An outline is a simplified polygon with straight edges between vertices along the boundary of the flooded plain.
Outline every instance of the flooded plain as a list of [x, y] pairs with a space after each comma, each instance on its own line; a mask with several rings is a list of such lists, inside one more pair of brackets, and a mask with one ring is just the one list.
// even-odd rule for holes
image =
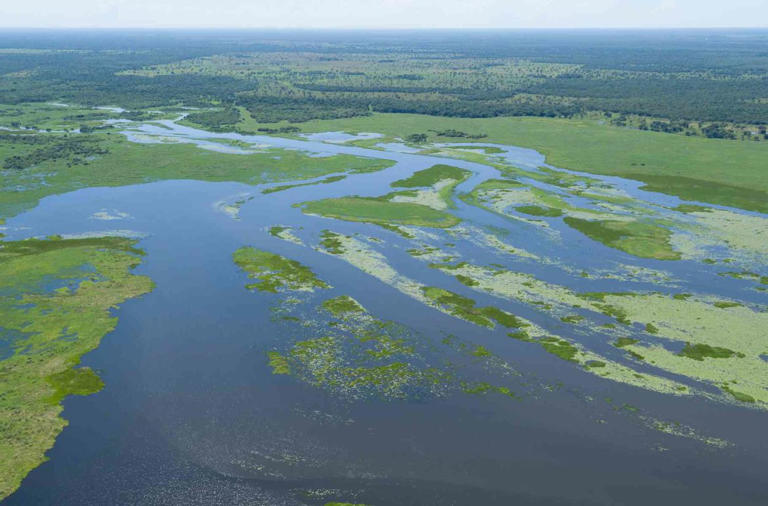
[[[557, 169], [533, 150], [490, 144], [444, 144], [421, 148], [388, 141], [361, 148], [356, 141], [376, 142], [377, 134], [324, 133], [303, 139], [212, 133], [167, 121], [130, 126], [124, 134], [133, 142], [192, 143], [204, 149], [243, 155], [264, 150], [299, 150], [315, 156], [353, 155], [394, 161], [389, 169], [277, 188], [277, 183], [257, 185], [176, 180], [113, 188], [90, 188], [44, 198], [36, 208], [7, 220], [4, 241], [61, 234], [63, 238], [114, 234], [138, 238], [146, 257], [135, 270], [155, 282], [154, 291], [120, 305], [118, 326], [82, 362], [97, 372], [106, 385], [99, 394], [66, 398], [62, 415], [69, 422], [42, 463], [3, 504], [400, 504], [647, 504], [651, 503], [764, 504], [768, 501], [766, 414], [768, 403], [768, 216], [644, 191], [636, 181]], [[408, 204], [427, 208], [420, 219], [396, 214]], [[280, 278], [275, 262], [294, 270]], [[259, 267], [267, 251], [272, 268]]]

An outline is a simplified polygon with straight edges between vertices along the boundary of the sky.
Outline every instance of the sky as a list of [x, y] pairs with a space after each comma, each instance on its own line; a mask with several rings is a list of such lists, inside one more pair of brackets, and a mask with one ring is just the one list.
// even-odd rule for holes
[[768, 0], [0, 0], [0, 27], [79, 27], [102, 28], [129, 27], [165, 28], [437, 28], [627, 28], [768, 27]]

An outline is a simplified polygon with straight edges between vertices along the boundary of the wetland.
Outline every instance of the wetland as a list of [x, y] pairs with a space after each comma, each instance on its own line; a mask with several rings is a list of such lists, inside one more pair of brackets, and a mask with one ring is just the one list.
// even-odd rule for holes
[[[188, 47], [158, 36], [152, 49], [126, 33], [131, 49], [107, 37], [67, 42], [81, 49], [28, 49], [14, 34], [0, 33], [0, 500], [3, 505], [160, 504], [254, 504], [299, 506], [649, 504], [767, 504], [768, 336], [768, 153], [765, 132], [765, 58], [763, 33], [710, 34], [707, 62], [692, 57], [702, 42], [697, 34], [669, 35], [663, 57], [633, 49], [649, 42], [635, 33], [623, 47], [606, 34], [488, 38], [424, 35], [410, 45], [381, 32], [375, 44], [354, 34], [314, 34], [315, 39], [277, 33], [257, 44], [247, 36], [180, 35]], [[595, 61], [591, 43], [606, 49]], [[701, 98], [719, 95], [722, 107]]]
[[[544, 505], [560, 499], [535, 477], [534, 455], [546, 454], [563, 462], [548, 471], [550, 478], [565, 479], [586, 449], [621, 443], [616, 452], [584, 467], [569, 495], [589, 501], [588, 483], [603, 479], [654, 482], [643, 467], [706, 457], [711, 472], [729, 462], [743, 487], [760, 497], [760, 479], [741, 462], [762, 462], [762, 423], [768, 404], [768, 307], [762, 281], [768, 264], [767, 243], [738, 233], [768, 231], [768, 215], [649, 192], [637, 181], [557, 169], [530, 152], [498, 144], [486, 150], [468, 150], [465, 144], [426, 145], [411, 153], [338, 142], [329, 134], [316, 140], [210, 132], [164, 119], [123, 124], [111, 150], [184, 148], [185, 157], [210, 156], [228, 172], [204, 179], [191, 174], [168, 181], [161, 171], [139, 185], [129, 170], [120, 180], [102, 188], [29, 190], [36, 202], [6, 219], [2, 249], [3, 375], [2, 446], [14, 456], [14, 473], [5, 467], [3, 488], [9, 504], [88, 501], [105, 492], [76, 485], [98, 472], [104, 487], [116, 487], [131, 500], [163, 502], [158, 475], [140, 470], [157, 465], [186, 491], [212, 486], [228, 497], [250, 497], [274, 504], [322, 504], [349, 499], [367, 504], [412, 503], [448, 496], [493, 503], [533, 496]], [[499, 473], [498, 462], [515, 469], [525, 484]], [[455, 466], [472, 458], [475, 472], [459, 476]], [[438, 451], [448, 436], [467, 441]], [[629, 470], [624, 479], [610, 472], [619, 463]], [[117, 484], [127, 472], [133, 493]], [[704, 485], [700, 498], [706, 503], [713, 493]], [[694, 480], [694, 474], [678, 473], [674, 480]], [[229, 146], [209, 156], [209, 145]], [[302, 183], [278, 186], [291, 178]]]

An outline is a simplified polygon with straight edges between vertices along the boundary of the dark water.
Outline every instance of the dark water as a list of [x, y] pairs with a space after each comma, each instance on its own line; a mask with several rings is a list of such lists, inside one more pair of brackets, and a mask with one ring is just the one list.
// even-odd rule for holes
[[[78, 234], [125, 228], [145, 235], [139, 244], [148, 254], [136, 273], [150, 276], [157, 283], [154, 292], [120, 305], [118, 326], [82, 363], [98, 370], [107, 387], [96, 395], [65, 399], [63, 417], [69, 421], [48, 458], [4, 504], [14, 505], [151, 504], [321, 504], [334, 500], [382, 505], [431, 504], [449, 505], [662, 504], [768, 504], [766, 414], [697, 398], [673, 398], [597, 378], [532, 346], [433, 310], [339, 259], [270, 236], [264, 229], [275, 224], [292, 225], [303, 239], [315, 237], [325, 228], [348, 234], [357, 232], [386, 240], [378, 246], [398, 272], [427, 284], [441, 286], [526, 317], [550, 329], [556, 322], [522, 304], [480, 295], [405, 253], [408, 241], [376, 227], [305, 216], [292, 203], [327, 197], [387, 193], [388, 183], [446, 159], [312, 142], [252, 137], [256, 141], [326, 153], [346, 153], [394, 159], [398, 165], [380, 173], [350, 176], [342, 182], [261, 195], [258, 188], [242, 184], [171, 181], [117, 188], [91, 188], [44, 199], [37, 208], [9, 221], [9, 239], [52, 234]], [[404, 401], [366, 400], [349, 402], [289, 377], [272, 375], [264, 354], [276, 342], [292, 339], [290, 328], [272, 319], [270, 308], [280, 297], [245, 291], [245, 277], [232, 261], [232, 252], [247, 244], [299, 260], [335, 286], [326, 296], [352, 295], [379, 319], [395, 321], [427, 339], [436, 340], [449, 333], [484, 346], [512, 364], [533, 393], [519, 400], [461, 395]], [[517, 223], [460, 203], [456, 213], [470, 223], [507, 229], [507, 241], [579, 269], [625, 263], [668, 271], [688, 290], [707, 290], [717, 281], [717, 294], [760, 302], [760, 295], [746, 290], [743, 282], [716, 276], [715, 270], [697, 263], [642, 260], [602, 246], [564, 227], [560, 244], [552, 243], [533, 224]], [[489, 250], [462, 238], [450, 238], [461, 252], [478, 263], [496, 262], [578, 290], [650, 289], [651, 283], [579, 278], [555, 264], [540, 264]], [[733, 442], [723, 449], [651, 430], [634, 415], [605, 401], [607, 397]], [[243, 193], [254, 194], [235, 220], [215, 209], [215, 203]], [[635, 182], [603, 178], [654, 204], [676, 202], [672, 197], [642, 193]], [[522, 167], [534, 170], [542, 162], [534, 151], [513, 149], [506, 155]], [[461, 190], [498, 174], [488, 166], [461, 161], [450, 161], [477, 173]], [[99, 221], [89, 218], [100, 209], [117, 209], [131, 216], [121, 221]], [[208, 133], [177, 126], [173, 135], [192, 138], [241, 136]], [[168, 130], [147, 126], [145, 131], [169, 136]]]

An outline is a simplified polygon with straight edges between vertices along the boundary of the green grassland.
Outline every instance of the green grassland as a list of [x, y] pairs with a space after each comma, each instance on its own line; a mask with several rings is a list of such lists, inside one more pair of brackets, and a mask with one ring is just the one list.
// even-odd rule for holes
[[427, 133], [430, 141], [446, 141], [451, 139], [436, 136], [431, 130], [453, 129], [465, 132], [487, 134], [481, 141], [533, 148], [546, 155], [548, 163], [562, 168], [629, 178], [645, 182], [651, 189], [690, 199], [768, 213], [768, 144], [764, 143], [690, 137], [623, 128], [602, 124], [595, 120], [528, 117], [452, 118], [410, 114], [374, 114], [370, 116], [331, 120], [316, 120], [298, 124], [304, 132], [338, 131], [382, 133], [391, 137], [403, 137], [415, 133]]
[[0, 500], [13, 492], [27, 473], [45, 460], [45, 454], [67, 422], [60, 417], [62, 399], [69, 395], [87, 395], [99, 391], [103, 384], [94, 371], [86, 367], [77, 367], [81, 356], [99, 345], [100, 340], [115, 328], [117, 320], [110, 311], [127, 299], [144, 294], [153, 288], [149, 278], [132, 274], [130, 270], [139, 263], [142, 252], [134, 247], [134, 241], [121, 238], [63, 239], [4, 242], [0, 254], [0, 328], [11, 337], [9, 355], [0, 362], [0, 495]]

